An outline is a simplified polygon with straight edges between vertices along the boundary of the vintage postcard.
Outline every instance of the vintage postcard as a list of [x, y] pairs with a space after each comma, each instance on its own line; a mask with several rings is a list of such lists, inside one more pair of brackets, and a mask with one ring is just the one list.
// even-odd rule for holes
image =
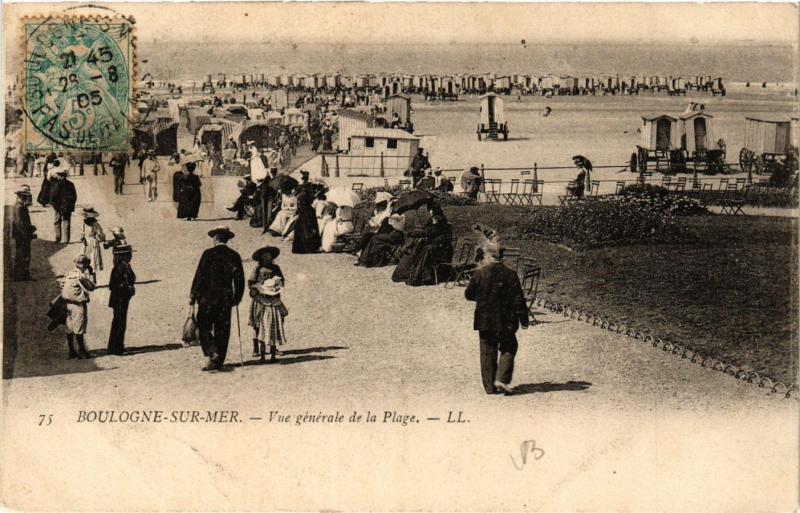
[[798, 124], [799, 28], [797, 3], [415, 3], [122, 2], [110, 4], [5, 3], [2, 24], [4, 130], [3, 355], [0, 492], [3, 508], [19, 511], [614, 511], [717, 512], [790, 511], [798, 509]]

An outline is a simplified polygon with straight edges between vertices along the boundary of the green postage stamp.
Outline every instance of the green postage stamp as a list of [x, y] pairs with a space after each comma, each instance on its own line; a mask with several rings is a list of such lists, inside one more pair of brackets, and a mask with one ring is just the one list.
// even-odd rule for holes
[[127, 151], [130, 103], [132, 96], [133, 59], [134, 53], [133, 24], [125, 19], [73, 17], [24, 19], [24, 60], [23, 75], [25, 124], [23, 138], [24, 151], [34, 152], [53, 151]]

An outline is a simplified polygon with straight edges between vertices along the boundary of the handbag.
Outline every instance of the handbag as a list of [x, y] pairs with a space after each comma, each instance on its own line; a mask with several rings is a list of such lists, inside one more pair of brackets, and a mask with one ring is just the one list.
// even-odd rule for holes
[[182, 341], [188, 346], [197, 345], [199, 340], [197, 324], [194, 309], [192, 306], [188, 317], [183, 325], [182, 336]]

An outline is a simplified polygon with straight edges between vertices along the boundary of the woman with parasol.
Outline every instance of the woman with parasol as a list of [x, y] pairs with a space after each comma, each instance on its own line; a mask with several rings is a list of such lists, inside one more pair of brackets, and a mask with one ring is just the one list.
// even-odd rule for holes
[[397, 263], [397, 251], [403, 244], [405, 240], [405, 234], [404, 232], [406, 219], [403, 214], [392, 214], [388, 219], [388, 224], [392, 227], [392, 232], [375, 234], [370, 240], [366, 247], [359, 256], [357, 264], [368, 268], [375, 267], [379, 267]]
[[[403, 282], [411, 286], [417, 286], [434, 284], [436, 280], [434, 268], [441, 263], [448, 262], [452, 259], [453, 250], [452, 239], [452, 228], [449, 224], [440, 205], [430, 199], [426, 204], [429, 215], [429, 219], [423, 228], [411, 231], [407, 235], [407, 239], [402, 249], [398, 264], [392, 276], [392, 280], [396, 282]], [[403, 197], [398, 203], [397, 212], [402, 211]], [[417, 190], [413, 193], [421, 194]]]

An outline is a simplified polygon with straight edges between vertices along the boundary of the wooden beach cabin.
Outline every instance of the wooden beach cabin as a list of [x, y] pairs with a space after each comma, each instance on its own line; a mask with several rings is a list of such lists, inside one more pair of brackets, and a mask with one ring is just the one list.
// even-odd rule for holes
[[578, 78], [567, 75], [563, 75], [559, 77], [560, 89], [560, 94], [564, 94], [569, 95], [578, 94]]
[[792, 153], [797, 151], [798, 145], [798, 117], [789, 119], [777, 118], [746, 117], [744, 144], [739, 156], [739, 162], [742, 170], [747, 171], [754, 169], [759, 173], [767, 169], [769, 162], [784, 162]]
[[368, 128], [372, 128], [376, 126], [376, 121], [374, 117], [368, 113], [350, 109], [342, 109], [338, 111], [338, 126], [339, 134], [338, 138], [340, 151], [349, 151], [349, 145], [352, 134], [359, 133]]
[[400, 119], [401, 124], [400, 128], [409, 132], [413, 132], [413, 124], [411, 118], [411, 97], [402, 94], [390, 95], [383, 102], [386, 108], [385, 117], [387, 127], [393, 118], [395, 113], [397, 113]]
[[511, 78], [507, 76], [497, 77], [494, 81], [493, 88], [496, 93], [509, 95], [511, 92]]
[[480, 120], [477, 129], [478, 140], [482, 140], [482, 135], [486, 133], [487, 139], [497, 140], [499, 134], [502, 134], [504, 140], [508, 140], [508, 125], [506, 121], [504, 113], [503, 100], [496, 93], [487, 93], [480, 97]]
[[349, 138], [349, 151], [346, 157], [339, 160], [345, 175], [350, 176], [401, 176], [410, 166], [419, 146], [419, 138], [403, 130], [380, 128], [366, 128], [352, 133]]
[[253, 140], [257, 146], [261, 148], [265, 148], [270, 146], [270, 124], [268, 120], [260, 120], [258, 121], [246, 121], [239, 124], [234, 127], [231, 133], [239, 148], [245, 148], [247, 141]]
[[680, 136], [680, 148], [685, 151], [690, 155], [715, 149], [719, 149], [716, 140], [712, 131], [713, 120], [713, 116], [702, 110], [683, 113], [679, 117], [678, 127]]
[[632, 154], [630, 164], [632, 170], [647, 171], [649, 163], [654, 163], [656, 170], [670, 170], [670, 154], [678, 149], [678, 119], [664, 114], [642, 116], [641, 141], [637, 148], [637, 152]]
[[178, 152], [178, 143], [177, 139], [178, 123], [169, 116], [165, 116], [154, 119], [148, 119], [134, 126], [132, 143], [133, 147], [140, 147], [144, 146], [155, 150], [156, 154], [160, 156], [171, 156]]

